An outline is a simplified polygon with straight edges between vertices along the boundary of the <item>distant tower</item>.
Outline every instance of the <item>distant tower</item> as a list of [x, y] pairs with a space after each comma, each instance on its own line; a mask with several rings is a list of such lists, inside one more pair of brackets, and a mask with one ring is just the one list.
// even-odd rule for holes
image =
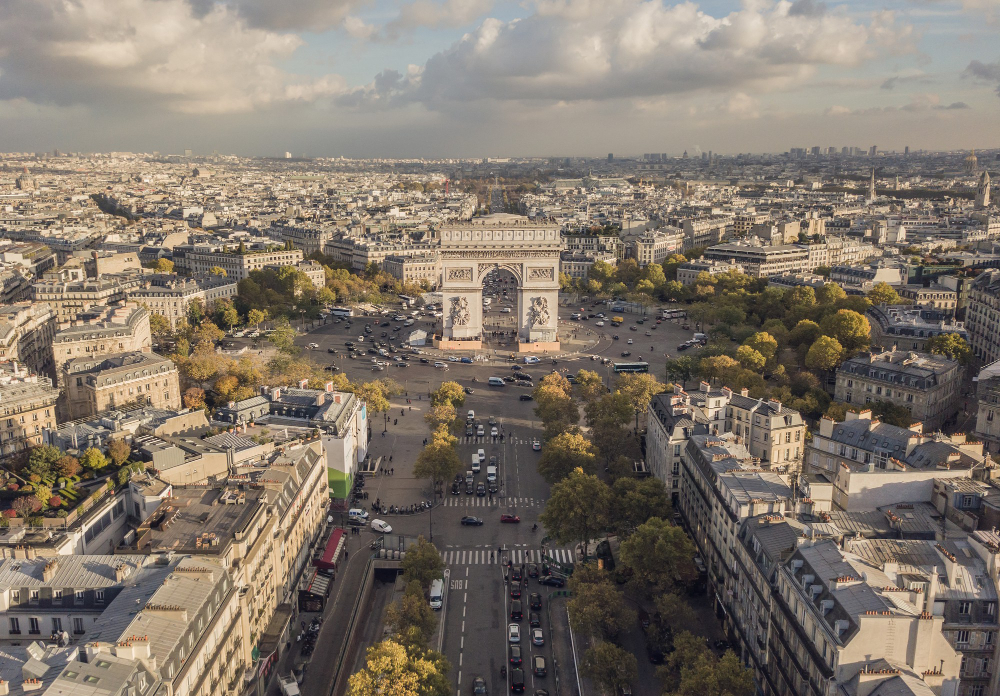
[[984, 170], [981, 177], [977, 192], [976, 202], [975, 205], [976, 209], [985, 209], [989, 207], [990, 203], [990, 193], [991, 181], [988, 172]]
[[970, 155], [964, 159], [964, 163], [966, 172], [970, 174], [975, 174], [978, 170], [978, 158], [976, 157], [974, 149], [973, 149]]
[[868, 200], [869, 204], [874, 203], [877, 197], [876, 190], [875, 168], [873, 167], [870, 181], [869, 190]]

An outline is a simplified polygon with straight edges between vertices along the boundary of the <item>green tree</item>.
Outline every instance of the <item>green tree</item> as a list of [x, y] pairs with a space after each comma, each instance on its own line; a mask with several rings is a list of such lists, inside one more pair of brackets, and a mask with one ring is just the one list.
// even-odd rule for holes
[[845, 353], [845, 357], [849, 357], [868, 347], [870, 340], [870, 325], [866, 317], [854, 311], [846, 309], [841, 309], [823, 319], [821, 323], [821, 328], [824, 335], [836, 338], [843, 348]]
[[597, 446], [605, 458], [605, 463], [610, 463], [618, 454], [624, 454], [625, 443], [634, 440], [625, 429], [633, 417], [633, 407], [627, 395], [620, 392], [609, 393], [605, 392], [598, 400], [588, 403], [585, 410], [588, 425], [591, 429], [593, 444]]
[[561, 375], [553, 373], [544, 377], [532, 392], [536, 405], [533, 412], [543, 421], [545, 438], [552, 438], [576, 425], [579, 419], [579, 409], [572, 395], [572, 385]]
[[390, 604], [386, 609], [386, 624], [396, 635], [399, 642], [409, 649], [417, 649], [426, 648], [437, 625], [437, 619], [435, 614], [424, 597], [423, 589], [418, 581], [410, 581], [401, 599]]
[[127, 460], [131, 452], [131, 448], [125, 440], [120, 438], [112, 438], [108, 444], [108, 454], [113, 464], [117, 467], [121, 467]]
[[294, 344], [296, 333], [286, 319], [282, 318], [276, 325], [268, 337], [268, 341], [277, 348], [280, 352], [291, 355], [294, 355], [298, 350]]
[[603, 379], [597, 372], [588, 370], [581, 369], [576, 376], [576, 388], [584, 402], [591, 402], [599, 398], [607, 392]]
[[652, 518], [670, 519], [672, 509], [668, 492], [663, 482], [655, 477], [642, 478], [622, 477], [615, 481], [612, 487], [611, 518], [616, 531], [620, 538], [625, 538], [635, 529]]
[[759, 372], [763, 369], [766, 363], [766, 358], [753, 348], [747, 345], [740, 345], [736, 351], [736, 358], [740, 365], [746, 369]]
[[247, 323], [254, 325], [255, 329], [259, 329], [259, 324], [267, 319], [267, 312], [260, 309], [252, 308], [247, 312]]
[[462, 470], [462, 463], [455, 448], [456, 438], [448, 433], [447, 428], [442, 426], [433, 432], [429, 444], [421, 450], [414, 465], [413, 474], [416, 478], [427, 478], [431, 480], [435, 490], [440, 487], [443, 483], [452, 479]]
[[633, 581], [638, 589], [649, 597], [676, 590], [696, 580], [697, 574], [693, 561], [695, 553], [694, 545], [682, 529], [660, 518], [652, 518], [636, 528], [632, 535], [620, 544], [620, 561], [633, 572]]
[[847, 297], [846, 292], [837, 284], [828, 282], [816, 291], [816, 298], [819, 303], [823, 305], [831, 305]]
[[82, 466], [86, 469], [92, 471], [99, 471], [108, 465], [108, 461], [99, 449], [92, 447], [86, 450], [80, 460]]
[[968, 364], [972, 356], [971, 346], [958, 334], [954, 333], [942, 333], [928, 339], [925, 343], [925, 350], [933, 354], [942, 355], [957, 361], [964, 366]]
[[572, 626], [575, 630], [597, 637], [614, 640], [622, 630], [627, 629], [636, 619], [635, 611], [625, 603], [623, 596], [606, 572], [598, 568], [596, 563], [585, 563], [576, 567], [568, 584], [573, 596], [568, 605], [569, 615]]
[[205, 315], [203, 301], [199, 298], [195, 298], [189, 302], [187, 316], [188, 324], [193, 327], [199, 326]]
[[173, 273], [174, 269], [174, 263], [172, 260], [165, 258], [159, 258], [156, 263], [154, 270], [159, 273]]
[[877, 401], [865, 405], [865, 408], [869, 408], [872, 412], [873, 417], [885, 423], [902, 428], [907, 428], [914, 422], [911, 413], [907, 407], [890, 402], [884, 401]]
[[719, 355], [700, 359], [698, 366], [698, 372], [705, 379], [712, 382], [718, 381], [724, 383], [730, 382], [732, 377], [740, 367], [739, 363], [734, 359], [728, 356], [723, 355]]
[[401, 563], [404, 579], [407, 583], [417, 581], [421, 588], [428, 588], [432, 581], [443, 577], [444, 563], [436, 547], [422, 536], [418, 536], [417, 543], [407, 550], [406, 557]]
[[677, 633], [684, 627], [690, 627], [695, 625], [697, 617], [690, 605], [682, 596], [674, 592], [669, 592], [659, 595], [654, 599], [658, 621], [670, 627], [673, 633]]
[[643, 278], [648, 281], [655, 288], [661, 287], [667, 280], [663, 267], [659, 264], [655, 263], [649, 263], [643, 271]]
[[588, 649], [584, 655], [582, 662], [582, 671], [592, 680], [601, 687], [605, 694], [615, 694], [623, 686], [635, 684], [638, 678], [637, 660], [635, 655], [610, 642], [601, 642]]
[[887, 283], [883, 281], [874, 284], [872, 288], [867, 294], [868, 300], [874, 305], [896, 305], [904, 302], [895, 289]]
[[844, 356], [844, 349], [836, 338], [820, 335], [809, 349], [805, 358], [805, 364], [808, 369], [829, 371], [839, 366]]
[[788, 338], [789, 344], [796, 346], [804, 344], [808, 345], [812, 345], [821, 334], [820, 326], [816, 322], [809, 320], [800, 320], [789, 333]]
[[638, 431], [638, 420], [639, 414], [645, 412], [653, 396], [666, 390], [666, 385], [656, 380], [653, 375], [640, 373], [633, 374], [623, 373], [618, 376], [616, 383], [616, 390], [626, 396], [635, 413], [636, 425]]
[[580, 542], [585, 544], [607, 529], [610, 522], [611, 492], [607, 485], [595, 476], [586, 473], [581, 469], [576, 469], [565, 478], [552, 486], [551, 495], [540, 518], [549, 534], [560, 543]]
[[549, 440], [546, 444], [537, 465], [538, 471], [550, 484], [555, 484], [569, 476], [577, 469], [590, 473], [595, 469], [596, 456], [595, 447], [578, 432], [563, 432]]
[[169, 321], [165, 316], [151, 312], [149, 318], [151, 335], [159, 339], [169, 337], [172, 333], [172, 328]]
[[449, 403], [456, 409], [461, 408], [465, 402], [465, 393], [463, 387], [455, 381], [446, 381], [441, 384], [437, 390], [431, 392], [430, 399], [432, 407], [444, 403]]
[[695, 359], [689, 356], [680, 356], [680, 357], [666, 361], [665, 370], [665, 377], [669, 380], [680, 382], [682, 386], [693, 377], [695, 366]]
[[757, 351], [767, 361], [772, 360], [775, 356], [778, 346], [777, 340], [772, 336], [765, 332], [759, 332], [754, 334], [744, 341], [744, 345]]
[[42, 478], [50, 476], [55, 468], [57, 463], [64, 453], [56, 447], [49, 445], [41, 445], [31, 449], [28, 458], [28, 464], [26, 468], [27, 473], [37, 475]]
[[678, 254], [673, 254], [662, 263], [662, 270], [667, 281], [672, 281], [676, 280], [677, 273], [677, 269], [681, 264], [686, 263], [688, 259], [684, 255]]
[[232, 303], [224, 302], [219, 302], [219, 306], [218, 317], [224, 325], [228, 326], [230, 331], [238, 324], [240, 323], [240, 317], [238, 312]]

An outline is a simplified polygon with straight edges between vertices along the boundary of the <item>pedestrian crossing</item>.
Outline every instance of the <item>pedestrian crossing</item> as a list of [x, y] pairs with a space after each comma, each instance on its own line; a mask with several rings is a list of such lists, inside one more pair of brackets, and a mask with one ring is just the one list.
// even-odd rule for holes
[[444, 499], [443, 506], [456, 507], [495, 507], [499, 506], [515, 508], [536, 507], [543, 507], [545, 501], [540, 499], [517, 497], [508, 497], [501, 500], [495, 495], [491, 501], [488, 497], [471, 496], [466, 494], [460, 494], [460, 495], [448, 497]]
[[[471, 565], [498, 565], [509, 558], [512, 564], [552, 562], [568, 565], [574, 563], [574, 553], [572, 549], [547, 549], [544, 558], [541, 550], [535, 549], [509, 549], [504, 551], [502, 555], [502, 561], [497, 561], [495, 549], [447, 550], [440, 554], [446, 566]], [[494, 553], [493, 560], [490, 560], [490, 553]]]
[[499, 439], [493, 440], [492, 436], [486, 436], [463, 436], [459, 438], [459, 444], [476, 445], [496, 444], [515, 445], [530, 445], [533, 441], [529, 439], [512, 438], [506, 437], [502, 443]]

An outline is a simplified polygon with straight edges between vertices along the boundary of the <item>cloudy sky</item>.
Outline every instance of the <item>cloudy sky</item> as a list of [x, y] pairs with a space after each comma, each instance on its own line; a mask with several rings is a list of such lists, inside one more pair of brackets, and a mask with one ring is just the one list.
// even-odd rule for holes
[[0, 5], [0, 151], [63, 150], [104, 151], [117, 150], [275, 155], [429, 157], [632, 154], [653, 151], [775, 152], [812, 145], [928, 149], [997, 147], [1000, 119], [1000, 0], [522, 0], [1, 0]]

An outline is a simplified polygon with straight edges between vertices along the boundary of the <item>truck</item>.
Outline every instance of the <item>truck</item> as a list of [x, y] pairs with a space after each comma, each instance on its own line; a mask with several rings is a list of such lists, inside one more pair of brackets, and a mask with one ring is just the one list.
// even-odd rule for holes
[[297, 680], [292, 673], [288, 675], [279, 675], [278, 679], [283, 696], [300, 696], [300, 692]]
[[624, 322], [624, 318], [620, 316], [613, 316], [611, 319], [611, 324], [616, 327], [621, 325]]

